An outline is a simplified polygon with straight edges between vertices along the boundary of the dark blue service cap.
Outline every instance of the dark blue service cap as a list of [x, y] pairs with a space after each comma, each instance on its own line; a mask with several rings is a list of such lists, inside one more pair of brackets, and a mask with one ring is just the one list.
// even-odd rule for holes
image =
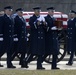
[[47, 10], [55, 10], [55, 8], [53, 7], [48, 7]]
[[17, 10], [16, 8], [16, 12], [20, 11], [24, 11], [23, 10], [22, 8], [18, 8]]
[[33, 10], [40, 10], [42, 8], [40, 7], [34, 7]]
[[6, 10], [7, 9], [12, 9], [12, 7], [11, 6], [7, 6], [3, 8]]
[[72, 13], [76, 14], [76, 11], [72, 10], [70, 10], [70, 13]]

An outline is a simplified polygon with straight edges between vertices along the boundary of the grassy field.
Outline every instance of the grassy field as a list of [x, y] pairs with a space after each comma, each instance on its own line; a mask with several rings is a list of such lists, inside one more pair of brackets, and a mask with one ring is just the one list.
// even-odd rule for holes
[[18, 69], [20, 70], [14, 69], [15, 70], [9, 69], [5, 70], [4, 68], [4, 70], [0, 70], [0, 75], [76, 75], [76, 70], [43, 70], [45, 71], [39, 70], [24, 70]]

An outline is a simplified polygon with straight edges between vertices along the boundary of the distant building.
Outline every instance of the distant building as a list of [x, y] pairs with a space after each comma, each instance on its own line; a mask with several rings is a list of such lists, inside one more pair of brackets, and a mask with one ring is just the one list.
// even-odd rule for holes
[[57, 11], [62, 11], [60, 12], [68, 13], [70, 9], [76, 10], [76, 0], [1, 0], [0, 3], [0, 11], [1, 11], [4, 9], [2, 8], [8, 5], [10, 5], [14, 7], [14, 10], [19, 7], [25, 8], [23, 9], [26, 11], [32, 11], [32, 7], [37, 6], [41, 6], [42, 7], [42, 11], [46, 11], [46, 8], [50, 6], [54, 6], [55, 7]]

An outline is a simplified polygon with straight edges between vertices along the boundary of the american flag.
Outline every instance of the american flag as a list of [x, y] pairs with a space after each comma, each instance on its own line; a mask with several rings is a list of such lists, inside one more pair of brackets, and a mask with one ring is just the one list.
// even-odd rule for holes
[[[54, 12], [54, 16], [53, 14], [54, 18], [56, 18], [58, 20], [62, 20], [63, 24], [63, 28], [67, 28], [67, 25], [68, 15], [61, 12]], [[26, 25], [29, 29], [30, 27], [29, 22], [29, 18], [35, 13], [33, 12], [23, 12], [23, 16], [26, 21]], [[48, 13], [49, 12], [40, 12], [40, 16], [41, 14], [44, 18]]]

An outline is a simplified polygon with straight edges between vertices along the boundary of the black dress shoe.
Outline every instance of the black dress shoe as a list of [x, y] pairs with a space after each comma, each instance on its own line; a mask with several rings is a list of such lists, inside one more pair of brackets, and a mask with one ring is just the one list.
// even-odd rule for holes
[[21, 68], [29, 68], [28, 64], [24, 59], [23, 62], [21, 62], [20, 66], [21, 64]]
[[7, 68], [17, 68], [14, 66], [7, 66]]
[[21, 65], [21, 68], [29, 68], [29, 66], [25, 65]]
[[19, 62], [19, 65], [21, 65], [21, 62]]
[[61, 69], [57, 67], [51, 69], [56, 69], [54, 70], [59, 69]]
[[25, 62], [20, 61], [19, 64], [20, 65], [21, 65]]
[[66, 65], [72, 66], [73, 63], [67, 63]]
[[37, 67], [37, 70], [45, 70], [45, 68], [43, 67]]
[[4, 66], [0, 64], [0, 67], [2, 67]]

